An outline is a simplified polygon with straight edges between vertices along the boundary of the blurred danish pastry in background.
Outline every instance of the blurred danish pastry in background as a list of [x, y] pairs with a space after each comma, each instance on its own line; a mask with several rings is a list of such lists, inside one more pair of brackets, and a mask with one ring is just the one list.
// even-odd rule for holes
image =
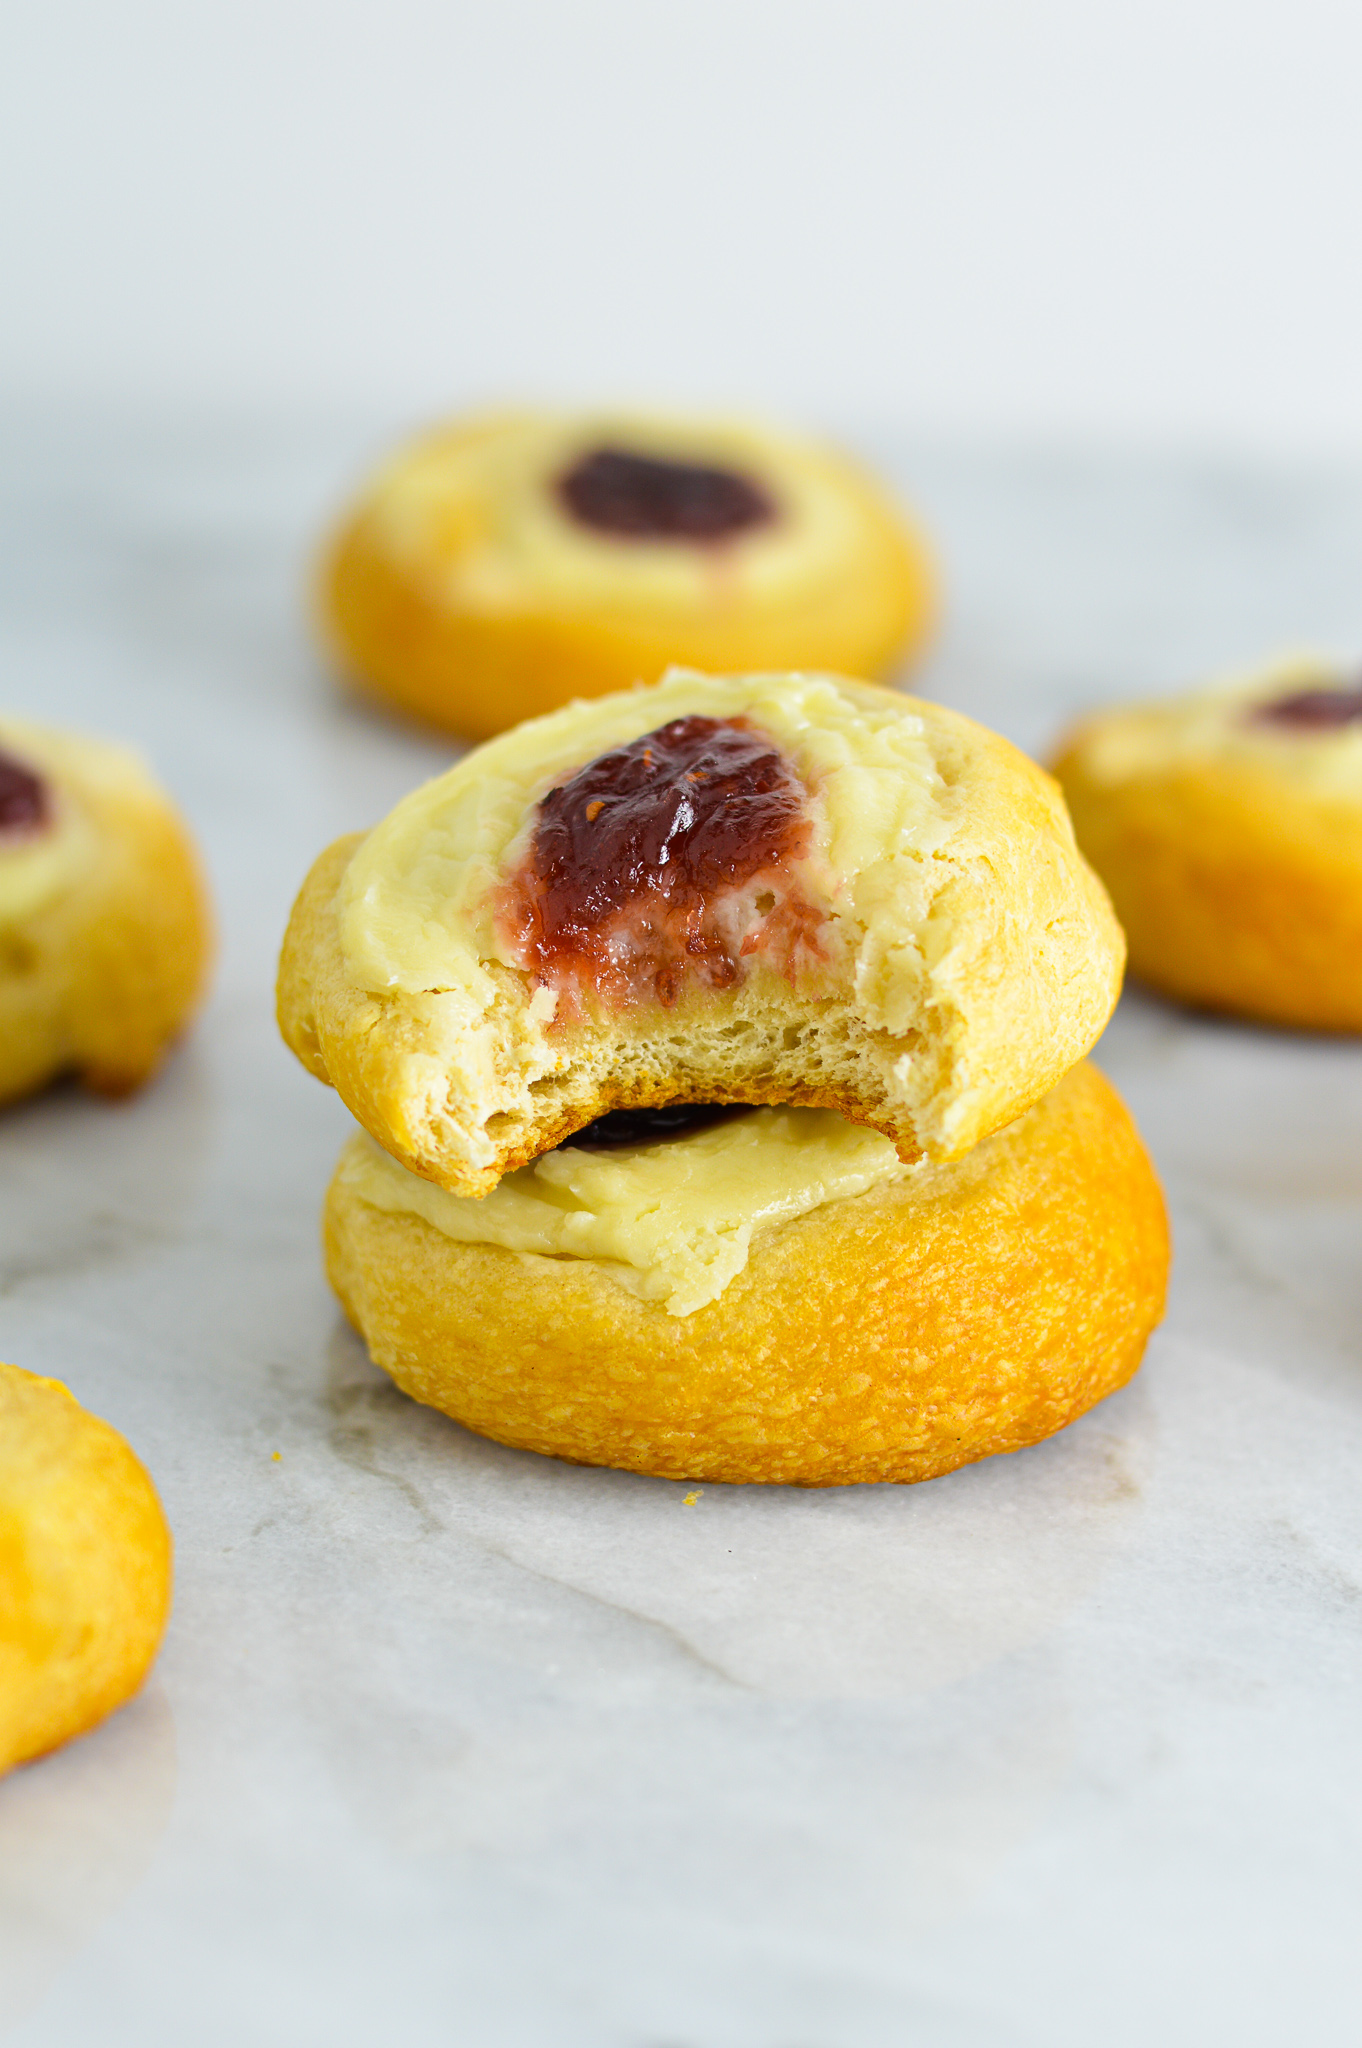
[[566, 703], [657, 680], [673, 662], [719, 671], [804, 668], [882, 677], [922, 643], [932, 612], [934, 579], [924, 543], [880, 484], [850, 458], [828, 447], [751, 423], [635, 414], [584, 416], [507, 412], [461, 420], [427, 434], [394, 456], [368, 484], [326, 551], [321, 580], [322, 626], [346, 671], [375, 694], [456, 733], [481, 738]]
[[99, 1093], [124, 1094], [147, 1080], [194, 1010], [203, 992], [211, 948], [211, 916], [195, 850], [179, 814], [134, 752], [112, 742], [0, 717], [0, 1103], [16, 1098], [69, 1071]]
[[1280, 1024], [1345, 1032], [1362, 1031], [1362, 675], [1316, 657], [1298, 657], [1199, 693], [1096, 713], [1077, 724], [1060, 745], [1054, 769], [1067, 798], [1080, 846], [1105, 882], [1127, 935], [1131, 972], [1157, 990], [1192, 1004]]

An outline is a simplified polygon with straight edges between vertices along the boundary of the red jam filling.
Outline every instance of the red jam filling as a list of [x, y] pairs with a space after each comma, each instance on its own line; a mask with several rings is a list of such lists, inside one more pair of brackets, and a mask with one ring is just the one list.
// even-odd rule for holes
[[1255, 722], [1271, 724], [1302, 732], [1322, 732], [1340, 729], [1362, 719], [1362, 685], [1343, 689], [1309, 689], [1257, 706], [1251, 714]]
[[50, 804], [46, 783], [31, 768], [7, 753], [0, 752], [0, 834], [32, 833], [46, 826], [50, 819]]
[[507, 885], [501, 906], [503, 933], [514, 955], [538, 980], [576, 1003], [592, 996], [616, 1005], [651, 996], [670, 1007], [688, 980], [719, 989], [734, 985], [746, 956], [762, 951], [790, 972], [802, 947], [816, 957], [820, 913], [799, 895], [793, 869], [808, 849], [811, 830], [805, 789], [792, 765], [770, 739], [743, 722], [687, 715], [595, 760], [541, 801], [527, 858]]
[[566, 1146], [593, 1149], [614, 1149], [657, 1142], [681, 1136], [728, 1120], [745, 1112], [745, 1105], [685, 1103], [657, 1107], [621, 1109], [604, 1114], [562, 1142]]
[[775, 519], [775, 502], [749, 477], [721, 468], [654, 458], [604, 446], [586, 453], [557, 480], [559, 500], [578, 523], [617, 538], [717, 543]]

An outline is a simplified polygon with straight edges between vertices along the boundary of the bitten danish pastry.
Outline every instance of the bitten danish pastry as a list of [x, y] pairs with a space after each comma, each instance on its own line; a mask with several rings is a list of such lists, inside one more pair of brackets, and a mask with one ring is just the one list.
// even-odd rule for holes
[[116, 1430], [81, 1408], [61, 1384], [0, 1363], [0, 1771], [43, 1754], [92, 1727], [137, 1692], [159, 1646], [168, 1616], [171, 1590], [171, 1539], [157, 1497], [145, 1470]]
[[200, 999], [210, 950], [210, 916], [196, 857], [181, 818], [134, 753], [114, 743], [0, 718], [0, 1102], [11, 1100], [66, 1072], [74, 1072], [92, 1089], [117, 1095], [147, 1080]]
[[678, 671], [659, 686], [564, 710], [493, 742], [406, 800], [372, 834], [333, 846], [305, 883], [284, 944], [280, 1025], [307, 1066], [336, 1085], [363, 1125], [334, 1177], [325, 1222], [330, 1276], [375, 1357], [405, 1389], [490, 1436], [571, 1459], [681, 1476], [823, 1484], [924, 1477], [1048, 1434], [1131, 1374], [1161, 1308], [1168, 1246], [1158, 1186], [1123, 1106], [1082, 1056], [1104, 1024], [1120, 983], [1121, 937], [1050, 780], [1004, 742], [955, 714], [844, 679], [795, 675], [716, 678]]
[[848, 458], [827, 448], [750, 424], [633, 415], [590, 417], [505, 413], [455, 422], [401, 451], [369, 484], [328, 549], [321, 580], [322, 625], [345, 667], [374, 693], [455, 732], [481, 738], [569, 701], [654, 681], [676, 660], [715, 670], [802, 667], [881, 676], [923, 639], [932, 605], [932, 577], [923, 543], [877, 483]]
[[1056, 764], [1082, 848], [1107, 885], [1128, 937], [1132, 971], [1153, 987], [1190, 1003], [1289, 1025], [1351, 1032], [1362, 1031], [1362, 679], [1318, 658], [1297, 658], [1199, 694], [1094, 714], [1066, 736]]
[[845, 679], [802, 676], [709, 677], [678, 671], [659, 685], [568, 708], [489, 743], [407, 798], [368, 837], [336, 843], [306, 880], [285, 940], [279, 994], [281, 1030], [294, 1050], [401, 1163], [456, 1193], [476, 1194], [610, 1110], [682, 1101], [824, 1106], [888, 1135], [903, 1157], [956, 1158], [1045, 1093], [1096, 1040], [1119, 991], [1123, 944], [1104, 892], [1079, 855], [1055, 784], [1008, 743], [950, 710]]

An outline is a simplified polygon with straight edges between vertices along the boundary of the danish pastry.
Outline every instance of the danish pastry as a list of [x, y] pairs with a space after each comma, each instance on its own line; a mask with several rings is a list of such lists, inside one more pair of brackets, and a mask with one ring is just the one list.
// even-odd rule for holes
[[0, 719], [0, 1103], [28, 1093], [63, 1072], [74, 1072], [91, 1088], [112, 1095], [132, 1090], [148, 1078], [200, 999], [210, 947], [210, 917], [194, 851], [180, 817], [133, 753], [108, 741], [52, 731], [17, 719]]
[[171, 1539], [151, 1480], [122, 1437], [111, 1426], [83, 1410], [61, 1384], [0, 1363], [0, 1771], [45, 1753], [94, 1726], [137, 1692], [159, 1646], [168, 1615], [171, 1589]]
[[319, 859], [296, 904], [280, 963], [279, 1016], [286, 1041], [396, 1160], [458, 1195], [477, 1195], [610, 1110], [697, 1101], [829, 1108], [890, 1138], [901, 1159], [953, 1159], [1022, 1113], [1089, 1050], [1119, 992], [1123, 943], [1103, 890], [1078, 853], [1056, 785], [1007, 743], [957, 713], [854, 681], [816, 676], [709, 677], [681, 670], [654, 686], [567, 708], [492, 741], [408, 797], [367, 837], [340, 841]]
[[572, 1460], [682, 1478], [817, 1485], [920, 1480], [1051, 1435], [1132, 1375], [1161, 1312], [1169, 1254], [1158, 1184], [1126, 1111], [1107, 1081], [1085, 1062], [1017, 1120], [953, 1163], [902, 1165], [890, 1141], [826, 1111], [755, 1109], [667, 1136], [627, 1131], [624, 1149], [601, 1149], [601, 1126], [507, 1178], [485, 1201], [452, 1195], [411, 1174], [361, 1133], [346, 1150], [326, 1201], [325, 1238], [331, 1281], [374, 1358], [406, 1392], [495, 1440]]
[[752, 425], [643, 416], [578, 417], [507, 413], [464, 420], [430, 434], [395, 456], [366, 489], [326, 552], [321, 579], [321, 623], [346, 670], [379, 696], [455, 732], [481, 738], [568, 702], [655, 680], [675, 660], [717, 670], [804, 666], [881, 676], [925, 637], [934, 583], [923, 543], [877, 484], [849, 459], [829, 449]]
[[1080, 723], [1063, 741], [1055, 767], [1072, 812], [1079, 844], [1107, 885], [1127, 934], [1132, 972], [1156, 989], [1190, 1003], [1281, 1024], [1348, 1032], [1362, 1031], [1362, 680], [1316, 658], [1297, 658], [1199, 694], [1099, 713]]

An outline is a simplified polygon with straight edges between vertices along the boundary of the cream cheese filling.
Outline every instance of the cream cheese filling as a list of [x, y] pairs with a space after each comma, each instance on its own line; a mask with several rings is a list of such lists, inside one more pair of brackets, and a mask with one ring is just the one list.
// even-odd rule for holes
[[652, 1143], [599, 1151], [568, 1145], [508, 1175], [484, 1198], [458, 1197], [409, 1172], [362, 1131], [350, 1141], [338, 1169], [339, 1182], [376, 1209], [419, 1216], [456, 1242], [496, 1245], [522, 1254], [589, 1260], [628, 1292], [684, 1318], [718, 1297], [746, 1266], [756, 1231], [909, 1175], [888, 1138], [850, 1123], [833, 1110], [760, 1108], [718, 1125]]

